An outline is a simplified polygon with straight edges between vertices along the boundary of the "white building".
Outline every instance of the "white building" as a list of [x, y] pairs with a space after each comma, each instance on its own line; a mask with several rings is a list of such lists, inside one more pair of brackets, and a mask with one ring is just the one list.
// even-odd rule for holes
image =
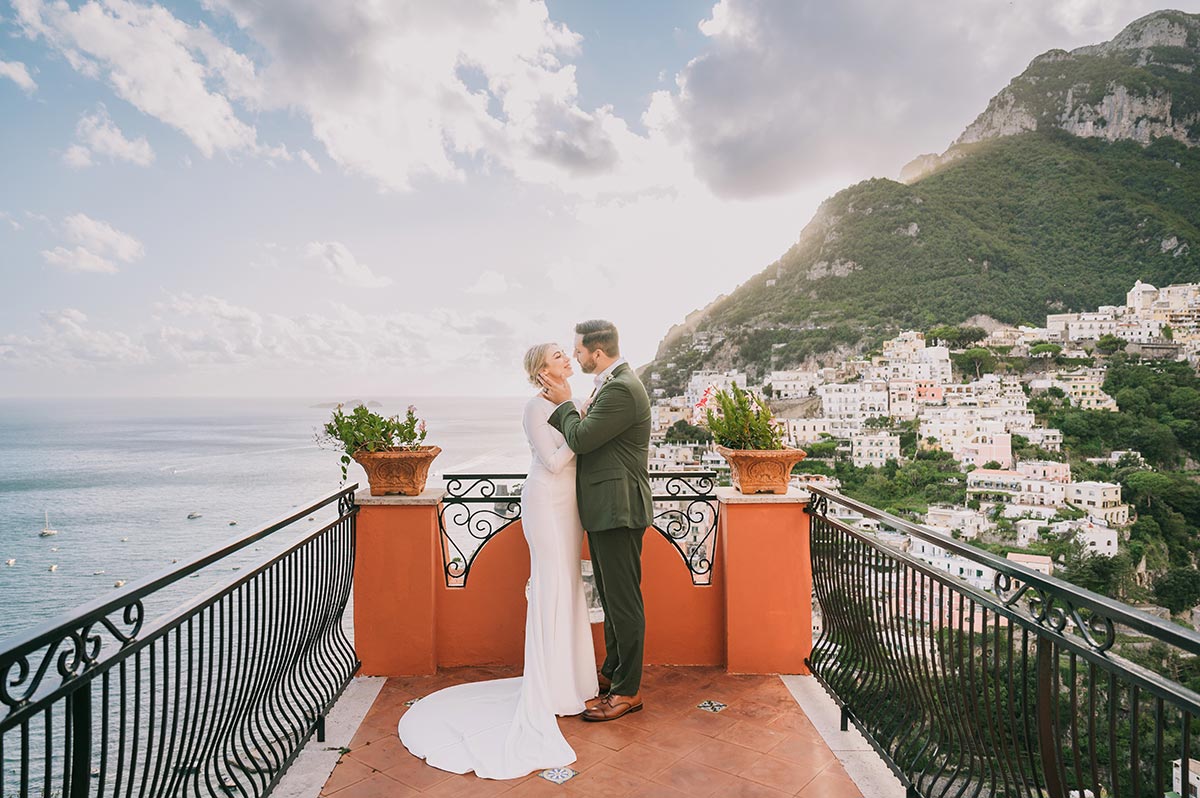
[[965, 539], [973, 539], [988, 529], [989, 525], [986, 516], [983, 512], [964, 507], [930, 506], [927, 512], [924, 524], [931, 529], [949, 535], [956, 531]]
[[981, 466], [994, 461], [1005, 467], [1013, 465], [1011, 435], [1003, 417], [1003, 409], [956, 406], [952, 407], [928, 407], [920, 415], [919, 438], [928, 445], [928, 440], [933, 439], [941, 450], [948, 452], [965, 467], [970, 465]]
[[996, 469], [978, 468], [967, 474], [967, 494], [977, 494], [992, 497], [1014, 497], [1021, 492], [1024, 477], [1019, 472], [1007, 469]]
[[1031, 460], [1018, 463], [1016, 470], [1021, 474], [1031, 479], [1052, 482], [1069, 483], [1071, 479], [1071, 473], [1069, 464], [1055, 461], [1043, 461]]
[[764, 388], [768, 383], [772, 389], [772, 397], [779, 399], [799, 399], [808, 397], [817, 384], [822, 382], [819, 372], [809, 371], [771, 371], [764, 383]]
[[1089, 516], [1111, 526], [1123, 526], [1129, 522], [1129, 506], [1121, 502], [1121, 489], [1119, 484], [1089, 481], [1072, 483], [1067, 486], [1066, 500], [1075, 506], [1087, 512]]
[[991, 590], [994, 583], [995, 571], [975, 561], [948, 551], [939, 545], [915, 537], [910, 540], [909, 553], [924, 560], [937, 569], [961, 578], [980, 590]]
[[899, 435], [885, 432], [861, 432], [851, 436], [851, 457], [854, 467], [883, 467], [888, 460], [900, 460], [901, 456]]
[[1042, 519], [1034, 518], [1023, 518], [1018, 520], [1014, 524], [1017, 535], [1017, 546], [1025, 548], [1040, 540], [1042, 527], [1047, 526]]
[[1025, 520], [1038, 520], [1043, 525], [1058, 515], [1059, 506], [1051, 505], [1012, 503], [1003, 504], [1002, 514], [1004, 518], [1016, 521]]
[[1172, 779], [1173, 791], [1184, 798], [1198, 798], [1200, 794], [1200, 760], [1188, 760], [1188, 784], [1185, 792], [1182, 780], [1182, 759], [1177, 759], [1172, 762]]
[[927, 346], [923, 332], [907, 331], [883, 343], [883, 354], [872, 359], [873, 375], [885, 380], [898, 379], [924, 380], [931, 379], [948, 384], [952, 378], [952, 368], [948, 348], [944, 346]]
[[1038, 572], [1049, 577], [1053, 574], [1053, 563], [1052, 558], [1046, 555], [1028, 554], [1017, 552], [1009, 552], [1006, 556], [1007, 559]]
[[961, 444], [954, 451], [954, 455], [964, 468], [970, 466], [981, 466], [995, 462], [1002, 468], [1010, 468], [1013, 463], [1011, 437], [1010, 433], [982, 433], [974, 436]]
[[888, 415], [888, 390], [886, 381], [871, 379], [863, 379], [857, 382], [824, 384], [816, 387], [816, 392], [822, 401], [823, 415], [828, 418], [863, 421], [868, 418]]
[[1052, 529], [1057, 532], [1072, 532], [1075, 538], [1084, 544], [1091, 553], [1104, 556], [1114, 556], [1118, 550], [1118, 532], [1113, 528], [1089, 519], [1065, 521], [1052, 525]]
[[1095, 409], [1113, 411], [1119, 410], [1116, 403], [1102, 388], [1105, 376], [1105, 368], [1092, 368], [1067, 372], [1053, 373], [1031, 380], [1030, 385], [1033, 392], [1043, 392], [1055, 387], [1060, 389], [1069, 397], [1071, 405], [1083, 409]]
[[1020, 430], [1013, 430], [1014, 434], [1019, 434], [1026, 438], [1031, 445], [1053, 452], [1062, 451], [1063, 437], [1062, 431], [1054, 428], [1035, 427], [1030, 429]]
[[888, 417], [899, 420], [910, 420], [916, 418], [918, 414], [918, 398], [917, 381], [911, 378], [894, 378], [887, 381], [888, 391]]
[[719, 372], [713, 371], [699, 371], [693, 373], [689, 379], [684, 398], [689, 407], [694, 407], [711, 387], [714, 393], [717, 390], [728, 390], [734, 384], [743, 389], [747, 388], [747, 378], [745, 373], [736, 371]]
[[803, 444], [819, 441], [832, 435], [833, 423], [829, 418], [778, 419], [785, 443], [789, 445], [802, 447]]
[[651, 407], [652, 434], [662, 435], [672, 426], [681, 420], [691, 423], [693, 419], [693, 409], [691, 405], [686, 405], [682, 396], [656, 400]]
[[670, 471], [692, 468], [700, 468], [702, 455], [709, 447], [705, 445], [674, 444], [659, 443], [651, 445], [648, 463], [649, 471], [653, 472]]
[[1145, 461], [1141, 454], [1134, 450], [1113, 450], [1107, 457], [1087, 458], [1087, 462], [1094, 465], [1103, 465], [1116, 466], [1124, 458], [1129, 458], [1129, 461], [1139, 466], [1145, 466]]

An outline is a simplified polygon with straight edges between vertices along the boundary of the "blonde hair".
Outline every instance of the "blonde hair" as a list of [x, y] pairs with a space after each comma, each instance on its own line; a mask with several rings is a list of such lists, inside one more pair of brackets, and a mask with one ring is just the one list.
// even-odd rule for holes
[[524, 355], [524, 366], [530, 383], [536, 387], [541, 388], [541, 384], [538, 380], [538, 376], [542, 369], [546, 367], [550, 354], [558, 349], [558, 344], [552, 343], [543, 343], [532, 346]]

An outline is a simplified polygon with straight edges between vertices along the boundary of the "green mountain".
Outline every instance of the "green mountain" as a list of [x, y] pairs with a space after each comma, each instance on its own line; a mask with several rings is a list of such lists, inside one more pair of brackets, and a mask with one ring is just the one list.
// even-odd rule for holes
[[1165, 10], [1139, 19], [1106, 44], [1043, 54], [1005, 88], [944, 155], [923, 156], [906, 168], [906, 183], [874, 178], [846, 189], [823, 203], [794, 246], [758, 275], [670, 330], [643, 376], [651, 386], [677, 392], [691, 369], [742, 367], [756, 374], [870, 348], [901, 329], [960, 323], [980, 313], [1008, 323], [1044, 324], [1045, 315], [1119, 303], [1137, 278], [1157, 285], [1200, 280], [1200, 142], [1200, 16]]

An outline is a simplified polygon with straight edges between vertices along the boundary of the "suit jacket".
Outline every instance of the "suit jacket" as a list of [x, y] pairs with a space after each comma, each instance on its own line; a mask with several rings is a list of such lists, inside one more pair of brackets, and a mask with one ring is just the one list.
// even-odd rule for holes
[[648, 472], [651, 414], [649, 398], [641, 382], [628, 364], [620, 364], [595, 394], [585, 417], [581, 417], [573, 402], [562, 403], [550, 416], [549, 423], [562, 433], [571, 449], [577, 454], [577, 492], [580, 517], [584, 528], [590, 532], [621, 528], [646, 528], [653, 523], [653, 507]]

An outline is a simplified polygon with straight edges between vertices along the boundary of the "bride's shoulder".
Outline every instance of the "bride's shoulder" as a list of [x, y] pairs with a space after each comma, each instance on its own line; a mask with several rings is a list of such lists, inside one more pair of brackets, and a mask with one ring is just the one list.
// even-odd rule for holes
[[530, 397], [524, 407], [524, 414], [526, 417], [535, 416], [548, 416], [553, 407], [551, 402], [545, 398], [542, 394], [538, 393]]

